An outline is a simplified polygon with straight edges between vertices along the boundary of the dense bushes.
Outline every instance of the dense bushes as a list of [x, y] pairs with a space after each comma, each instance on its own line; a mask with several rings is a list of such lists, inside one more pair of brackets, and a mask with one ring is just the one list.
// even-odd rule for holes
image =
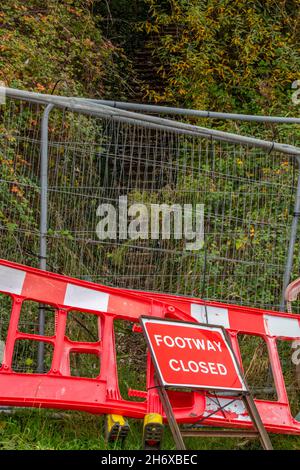
[[227, 0], [145, 0], [141, 1], [113, 0], [105, 2], [96, 2], [92, 0], [65, 0], [61, 2], [40, 0], [3, 0], [0, 15], [0, 79], [5, 81], [7, 85], [45, 92], [51, 92], [57, 80], [62, 80], [60, 87], [63, 92], [93, 96], [128, 98], [136, 94], [140, 85], [133, 78], [135, 74], [125, 53], [134, 61], [137, 48], [150, 50], [158, 81], [164, 85], [158, 91], [152, 83], [144, 82], [142, 89], [145, 100], [201, 108], [254, 113], [289, 113], [295, 110], [291, 101], [291, 83], [299, 77], [300, 58], [297, 52], [299, 47], [298, 30], [300, 0], [237, 1]]
[[51, 92], [57, 81], [62, 80], [58, 87], [67, 94], [108, 97], [115, 92], [120, 98], [126, 94], [126, 70], [128, 63], [122, 49], [116, 46], [110, 41], [104, 39], [96, 22], [98, 18], [93, 16], [90, 10], [93, 2], [89, 0], [66, 0], [59, 2], [52, 0], [29, 0], [25, 2], [21, 0], [2, 0], [1, 5], [0, 20], [1, 24], [0, 33], [0, 78], [7, 86], [22, 88], [42, 92]]
[[144, 0], [149, 8], [148, 18], [139, 25], [148, 37], [147, 44], [151, 46], [154, 62], [159, 64], [159, 75], [165, 84], [163, 92], [158, 93], [146, 84], [144, 88], [147, 96], [151, 101], [174, 103], [196, 108], [255, 113], [266, 113], [271, 114], [294, 111], [291, 101], [291, 83], [299, 77], [300, 58], [297, 52], [299, 45], [299, 0], [272, 0], [258, 1], [240, 0], [236, 1], [228, 0]]

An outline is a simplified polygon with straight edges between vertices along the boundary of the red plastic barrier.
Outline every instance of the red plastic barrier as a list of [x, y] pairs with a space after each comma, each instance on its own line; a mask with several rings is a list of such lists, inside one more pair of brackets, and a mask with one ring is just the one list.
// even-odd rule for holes
[[[119, 319], [132, 321], [138, 323], [139, 315], [151, 315], [161, 317], [176, 315], [176, 318], [188, 319], [187, 315], [173, 309], [169, 312], [167, 303], [123, 290], [106, 287], [39, 270], [0, 259], [0, 292], [10, 295], [13, 301], [0, 374], [0, 404], [19, 406], [44, 407], [81, 410], [93, 413], [110, 413], [143, 419], [145, 413], [163, 413], [157, 391], [154, 387], [152, 366], [148, 366], [147, 380], [148, 392], [143, 391], [139, 392], [131, 391], [130, 395], [144, 398], [144, 402], [124, 400], [119, 392], [114, 331], [114, 321]], [[15, 345], [17, 340], [41, 341], [52, 344], [54, 349], [50, 370], [44, 374], [15, 372], [12, 368], [12, 363]], [[52, 306], [56, 309], [55, 336], [44, 336], [24, 333], [19, 325], [22, 305], [25, 299]], [[71, 341], [65, 334], [68, 313], [70, 310], [84, 312], [88, 315], [98, 315], [98, 341], [94, 342]], [[171, 394], [177, 420], [192, 421], [203, 414], [206, 399], [202, 394], [177, 392]], [[100, 358], [101, 365], [99, 376], [95, 378], [75, 377], [70, 375], [70, 356], [71, 352], [94, 354]]]
[[[278, 399], [273, 401], [255, 399], [256, 405], [267, 430], [275, 433], [300, 434], [300, 422], [294, 419], [291, 412], [276, 342], [279, 339], [293, 341], [300, 338], [300, 315], [270, 311], [215, 302], [206, 302], [195, 298], [162, 294], [155, 294], [144, 292], [143, 295], [166, 302], [201, 323], [220, 325], [224, 327], [230, 336], [233, 349], [243, 370], [243, 365], [237, 335], [242, 333], [261, 337], [267, 344], [269, 359], [274, 379], [274, 383]], [[249, 417], [240, 399], [224, 407], [228, 403], [232, 402], [232, 398], [220, 395], [214, 396], [206, 394], [206, 406], [203, 415], [204, 420], [202, 424], [217, 426], [229, 426], [235, 428], [248, 428], [252, 427]], [[225, 408], [214, 413], [220, 406]], [[299, 284], [298, 280], [297, 289]]]
[[[300, 434], [300, 423], [291, 416], [289, 404], [276, 343], [277, 338], [292, 340], [300, 337], [300, 316], [199, 300], [193, 298], [111, 288], [38, 270], [0, 259], [0, 291], [11, 296], [13, 303], [0, 374], [0, 404], [23, 406], [32, 406], [83, 410], [93, 413], [113, 413], [142, 419], [146, 413], [163, 413], [153, 378], [153, 369], [148, 356], [147, 375], [147, 391], [132, 392], [132, 396], [144, 397], [144, 402], [125, 401], [121, 396], [118, 385], [117, 366], [113, 322], [118, 319], [137, 322], [141, 315], [148, 315], [214, 324], [224, 326], [229, 333], [235, 353], [242, 364], [237, 334], [242, 333], [261, 336], [267, 343], [278, 399], [277, 401], [255, 400], [266, 429], [273, 432]], [[179, 422], [192, 423], [206, 416], [204, 424], [245, 428], [251, 427], [251, 422], [241, 402], [236, 401], [224, 409], [210, 416], [218, 407], [231, 401], [230, 397], [205, 395], [197, 392], [169, 392], [176, 418]], [[15, 343], [19, 338], [52, 343], [54, 350], [50, 370], [46, 374], [22, 373], [12, 371], [12, 360]], [[19, 327], [19, 320], [22, 303], [28, 299], [53, 306], [57, 311], [55, 336], [42, 336], [23, 333]], [[92, 343], [72, 341], [65, 335], [67, 316], [70, 309], [98, 316], [99, 341]], [[70, 352], [97, 354], [101, 359], [100, 375], [94, 379], [70, 376]]]
[[287, 303], [287, 308], [290, 313], [292, 312], [291, 307], [291, 303], [297, 299], [300, 293], [300, 278], [299, 278], [295, 280], [288, 285], [285, 291], [285, 299]]

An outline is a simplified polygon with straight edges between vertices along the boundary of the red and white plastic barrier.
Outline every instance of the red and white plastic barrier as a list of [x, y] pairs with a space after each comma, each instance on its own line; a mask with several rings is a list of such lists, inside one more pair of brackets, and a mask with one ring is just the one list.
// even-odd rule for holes
[[[144, 315], [222, 325], [230, 336], [233, 348], [242, 367], [242, 361], [237, 336], [239, 332], [262, 337], [266, 342], [278, 397], [278, 401], [255, 400], [266, 430], [273, 432], [300, 434], [300, 422], [292, 418], [276, 343], [279, 338], [289, 340], [300, 339], [300, 315], [280, 313], [214, 302], [205, 302], [199, 299], [114, 288], [104, 286], [31, 268], [4, 260], [0, 260], [0, 291], [13, 299], [0, 374], [0, 405], [28, 406], [84, 410], [92, 413], [117, 414], [141, 419], [148, 413], [163, 413], [154, 380], [153, 368], [149, 356], [147, 364], [147, 391], [130, 391], [131, 396], [145, 399], [141, 401], [124, 400], [119, 392], [114, 329], [114, 320], [126, 320], [138, 324], [139, 316]], [[230, 397], [216, 397], [200, 392], [174, 392], [169, 393], [175, 416], [179, 422], [192, 423], [206, 417], [203, 424], [244, 428], [253, 426], [241, 402], [236, 401], [219, 411], [218, 407], [231, 401]], [[16, 340], [41, 341], [52, 344], [54, 349], [50, 370], [46, 374], [16, 372], [11, 368]], [[22, 314], [22, 302], [29, 300], [54, 307], [56, 311], [55, 335], [47, 336], [24, 333], [19, 325]], [[94, 342], [71, 341], [66, 335], [67, 314], [71, 309], [97, 316], [99, 338]], [[70, 374], [70, 352], [96, 354], [101, 360], [100, 372], [97, 378], [75, 377]], [[136, 331], [141, 330], [137, 324]]]

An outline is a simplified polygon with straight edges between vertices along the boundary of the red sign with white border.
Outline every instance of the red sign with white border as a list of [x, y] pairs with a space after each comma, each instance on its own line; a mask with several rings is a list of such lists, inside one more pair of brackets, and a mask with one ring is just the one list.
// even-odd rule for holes
[[187, 387], [197, 389], [219, 389], [231, 391], [248, 391], [242, 376], [234, 354], [228, 341], [223, 328], [219, 326], [207, 325], [170, 320], [164, 320], [148, 317], [141, 317], [140, 320], [155, 364], [163, 386], [168, 387]]

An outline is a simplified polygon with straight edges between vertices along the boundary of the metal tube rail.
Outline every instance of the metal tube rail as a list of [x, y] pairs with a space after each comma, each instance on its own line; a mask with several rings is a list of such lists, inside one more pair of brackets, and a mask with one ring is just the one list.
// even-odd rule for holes
[[[228, 113], [200, 110], [171, 107], [137, 103], [125, 102], [110, 100], [103, 100], [80, 98], [75, 99], [79, 100], [125, 110], [142, 112], [141, 111], [157, 114], [177, 115], [198, 117], [202, 118], [219, 119], [237, 120], [241, 121], [279, 123], [300, 124], [300, 118], [294, 117], [277, 116], [253, 115], [234, 113]], [[24, 91], [10, 88], [6, 88], [6, 94], [11, 97], [22, 99], [21, 96], [26, 97], [26, 99], [37, 102], [41, 102], [45, 103], [54, 102], [58, 99], [67, 100], [73, 100], [73, 97], [68, 98], [55, 95], [50, 95]]]
[[105, 117], [124, 122], [133, 123], [137, 125], [147, 125], [156, 129], [162, 129], [189, 135], [208, 137], [214, 140], [224, 141], [261, 148], [271, 151], [277, 151], [289, 155], [300, 156], [300, 148], [285, 144], [248, 137], [193, 125], [163, 118], [136, 113], [98, 104], [92, 101], [79, 98], [68, 98], [51, 95], [46, 95], [8, 88], [6, 88], [6, 95], [13, 98], [46, 104], [52, 104], [58, 107], [68, 108], [74, 111], [101, 117]]
[[106, 100], [93, 100], [90, 101], [116, 108], [126, 110], [147, 112], [157, 114], [179, 115], [186, 116], [190, 116], [202, 118], [219, 119], [237, 120], [241, 121], [260, 122], [279, 123], [300, 124], [300, 118], [292, 117], [277, 116], [255, 115], [232, 113], [213, 112], [213, 111], [189, 109], [172, 107], [152, 105], [118, 101]]
[[[40, 150], [41, 154], [40, 181], [41, 198], [40, 199], [40, 234], [39, 265], [40, 269], [45, 270], [47, 269], [47, 242], [48, 220], [48, 131], [49, 115], [54, 106], [53, 104], [48, 104], [44, 111], [41, 126], [41, 146]], [[38, 360], [37, 371], [42, 373], [44, 369], [44, 342], [38, 342]], [[39, 306], [39, 335], [44, 335], [45, 331], [45, 312], [43, 306]]]

